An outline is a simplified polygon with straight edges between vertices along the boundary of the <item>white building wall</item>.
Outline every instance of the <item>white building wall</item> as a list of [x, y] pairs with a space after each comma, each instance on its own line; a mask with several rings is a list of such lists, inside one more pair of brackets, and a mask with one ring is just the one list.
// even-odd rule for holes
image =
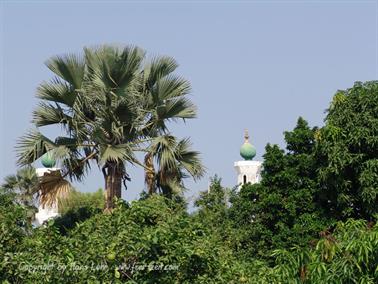
[[253, 183], [258, 183], [260, 180], [260, 175], [262, 166], [262, 162], [258, 161], [247, 160], [243, 161], [238, 161], [234, 163], [234, 166], [237, 172], [237, 180], [239, 187], [239, 191], [243, 184], [248, 183], [255, 184]]

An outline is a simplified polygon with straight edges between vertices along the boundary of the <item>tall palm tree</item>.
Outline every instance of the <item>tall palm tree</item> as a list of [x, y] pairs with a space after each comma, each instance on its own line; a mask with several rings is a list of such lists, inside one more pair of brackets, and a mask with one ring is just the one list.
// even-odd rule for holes
[[[33, 123], [38, 127], [53, 125], [59, 125], [65, 134], [52, 141], [45, 136], [36, 128], [21, 138], [18, 147], [19, 164], [24, 165], [32, 163], [50, 150], [62, 166], [62, 174], [59, 172], [44, 176], [41, 184], [45, 186], [44, 193], [59, 191], [57, 184], [66, 185], [63, 181], [66, 176], [80, 181], [95, 162], [102, 170], [105, 182], [106, 198], [106, 208], [111, 209], [114, 205], [114, 197], [120, 198], [122, 185], [129, 179], [126, 169], [126, 164], [138, 164], [144, 166], [135, 158], [135, 151], [145, 151], [151, 141], [167, 129], [165, 122], [180, 116], [183, 118], [191, 115], [193, 104], [182, 98], [188, 91], [187, 83], [177, 77], [170, 75], [176, 67], [172, 59], [164, 57], [145, 62], [145, 52], [136, 47], [128, 46], [122, 49], [109, 46], [102, 46], [97, 48], [84, 48], [84, 56], [72, 55], [54, 57], [47, 62], [47, 66], [56, 76], [49, 82], [44, 82], [38, 87], [37, 96], [42, 101], [33, 114]], [[175, 97], [175, 91], [182, 94]], [[157, 94], [162, 97], [157, 100]]]
[[145, 180], [148, 187], [148, 192], [151, 194], [155, 193], [158, 188], [165, 196], [170, 197], [174, 194], [181, 193], [184, 188], [183, 179], [189, 177], [195, 178], [195, 180], [203, 176], [205, 170], [199, 157], [199, 152], [191, 150], [191, 144], [189, 139], [183, 139], [179, 141], [174, 137], [170, 135], [164, 135], [155, 138], [148, 149], [148, 157], [152, 161], [146, 164], [150, 165], [152, 164], [155, 159], [157, 166], [157, 171], [153, 166], [146, 174]]
[[[146, 122], [143, 129], [145, 136], [152, 138], [148, 144], [147, 151], [144, 158], [145, 170], [145, 181], [148, 193], [153, 194], [158, 189], [162, 190], [163, 182], [158, 182], [163, 180], [168, 181], [168, 177], [163, 177], [170, 172], [170, 177], [174, 171], [177, 176], [180, 176], [182, 162], [180, 161], [182, 153], [176, 151], [184, 150], [176, 145], [187, 145], [185, 150], [189, 152], [189, 140], [182, 141], [178, 144], [175, 138], [170, 135], [167, 125], [168, 122], [173, 121], [190, 119], [196, 117], [196, 106], [186, 97], [190, 92], [190, 85], [188, 81], [173, 74], [178, 66], [177, 62], [173, 59], [168, 57], [161, 57], [159, 58], [154, 58], [150, 63], [146, 65], [141, 75], [141, 79], [140, 92], [144, 94], [145, 102], [144, 109], [148, 115], [146, 117]], [[202, 168], [192, 175], [195, 179], [203, 174], [204, 169], [201, 165], [198, 153], [191, 151], [194, 160], [197, 164], [194, 166]], [[182, 185], [181, 178], [179, 178], [175, 187], [178, 191], [178, 185]], [[154, 160], [159, 168], [158, 173], [155, 170]], [[164, 163], [160, 163], [160, 158], [166, 159]], [[161, 165], [165, 165], [166, 169], [162, 170]], [[170, 184], [173, 185], [173, 180], [170, 178]]]
[[[123, 49], [119, 49], [107, 46], [94, 49], [84, 49], [84, 56], [70, 55], [62, 57], [54, 57], [47, 62], [48, 68], [55, 73], [56, 77], [51, 81], [42, 83], [38, 89], [37, 95], [42, 101], [33, 114], [33, 121], [37, 127], [43, 127], [49, 125], [60, 125], [66, 135], [58, 137], [53, 142], [36, 130], [23, 137], [19, 144], [19, 164], [27, 164], [32, 162], [48, 151], [52, 151], [56, 159], [60, 161], [63, 172], [62, 176], [57, 175], [52, 184], [58, 183], [66, 176], [80, 181], [91, 167], [91, 161], [95, 161], [101, 168], [104, 176], [106, 193], [107, 191], [106, 206], [110, 210], [114, 205], [114, 197], [121, 197], [122, 182], [128, 179], [125, 168], [125, 162], [135, 162], [133, 147], [136, 143], [140, 117], [138, 106], [138, 95], [136, 91], [137, 79], [141, 69], [141, 64], [145, 53], [137, 47], [127, 47]], [[54, 190], [44, 190], [48, 192]]]

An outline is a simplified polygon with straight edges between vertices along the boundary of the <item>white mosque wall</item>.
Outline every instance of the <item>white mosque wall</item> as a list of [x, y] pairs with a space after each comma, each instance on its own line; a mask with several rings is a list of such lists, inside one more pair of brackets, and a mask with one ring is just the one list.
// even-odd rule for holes
[[238, 186], [239, 191], [240, 189], [244, 184], [248, 183], [252, 184], [257, 183], [260, 181], [261, 175], [260, 177], [262, 166], [262, 162], [260, 161], [244, 160], [246, 161], [238, 161], [234, 163], [234, 166], [237, 172], [237, 180], [239, 187]]

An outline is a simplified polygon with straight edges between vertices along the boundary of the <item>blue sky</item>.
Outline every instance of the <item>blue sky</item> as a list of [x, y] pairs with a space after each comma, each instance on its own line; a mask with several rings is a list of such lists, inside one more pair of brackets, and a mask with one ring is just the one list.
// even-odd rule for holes
[[[82, 51], [82, 47], [106, 43], [139, 45], [151, 55], [170, 55], [180, 63], [177, 73], [190, 80], [193, 90], [191, 97], [199, 109], [198, 119], [172, 126], [173, 132], [180, 137], [191, 136], [196, 149], [202, 152], [203, 160], [208, 170], [207, 176], [197, 183], [187, 182], [190, 197], [207, 188], [208, 177], [217, 174], [222, 177], [224, 185], [233, 186], [236, 182], [236, 175], [232, 164], [239, 159], [239, 149], [243, 141], [243, 129], [248, 127], [252, 142], [257, 148], [257, 160], [261, 159], [267, 142], [283, 145], [283, 131], [292, 129], [298, 117], [303, 116], [312, 125], [322, 126], [324, 112], [336, 90], [351, 87], [355, 81], [364, 81], [378, 79], [377, 47], [378, 27], [378, 1], [253, 1], [191, 2], [167, 1], [157, 2], [97, 1], [60, 1], [49, 3], [42, 1], [3, 1], [0, 5], [0, 97], [1, 101], [0, 126], [0, 179], [16, 171], [14, 145], [16, 140], [30, 127], [31, 113], [37, 102], [34, 96], [36, 88], [43, 80], [49, 80], [52, 75], [43, 63], [53, 55]], [[143, 171], [137, 168], [129, 168], [132, 181], [123, 196], [127, 199], [135, 199], [143, 188]], [[99, 170], [94, 170], [84, 183], [76, 186], [83, 191], [92, 191], [104, 185]], [[48, 135], [54, 135], [55, 131], [49, 130]]]

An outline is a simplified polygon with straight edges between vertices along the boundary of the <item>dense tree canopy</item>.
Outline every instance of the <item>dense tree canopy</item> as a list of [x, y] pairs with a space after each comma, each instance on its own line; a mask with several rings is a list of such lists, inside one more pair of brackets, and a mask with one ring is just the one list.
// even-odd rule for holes
[[[202, 223], [194, 220], [186, 213], [185, 208], [163, 197], [155, 196], [144, 200], [133, 202], [130, 206], [119, 202], [117, 209], [110, 214], [98, 214], [74, 228], [65, 236], [61, 235], [53, 223], [35, 233], [33, 237], [24, 240], [18, 251], [5, 261], [8, 269], [7, 279], [13, 283], [26, 282], [77, 283], [84, 279], [93, 283], [107, 282], [124, 283], [122, 282], [139, 283], [206, 283], [211, 279], [216, 282], [228, 282], [233, 279], [237, 280], [247, 271], [237, 271], [234, 276], [229, 269], [237, 270], [238, 260], [232, 257], [232, 253], [229, 248], [223, 246], [217, 235], [212, 234], [211, 230]], [[42, 266], [49, 262], [46, 275]]]
[[378, 81], [365, 82], [367, 83], [356, 82], [352, 88], [344, 91], [337, 91], [328, 110], [325, 125], [318, 134], [319, 156], [323, 166], [319, 169], [323, 196], [323, 204], [330, 210], [331, 214], [343, 219], [352, 217], [372, 220], [374, 215], [378, 213], [378, 87]]

